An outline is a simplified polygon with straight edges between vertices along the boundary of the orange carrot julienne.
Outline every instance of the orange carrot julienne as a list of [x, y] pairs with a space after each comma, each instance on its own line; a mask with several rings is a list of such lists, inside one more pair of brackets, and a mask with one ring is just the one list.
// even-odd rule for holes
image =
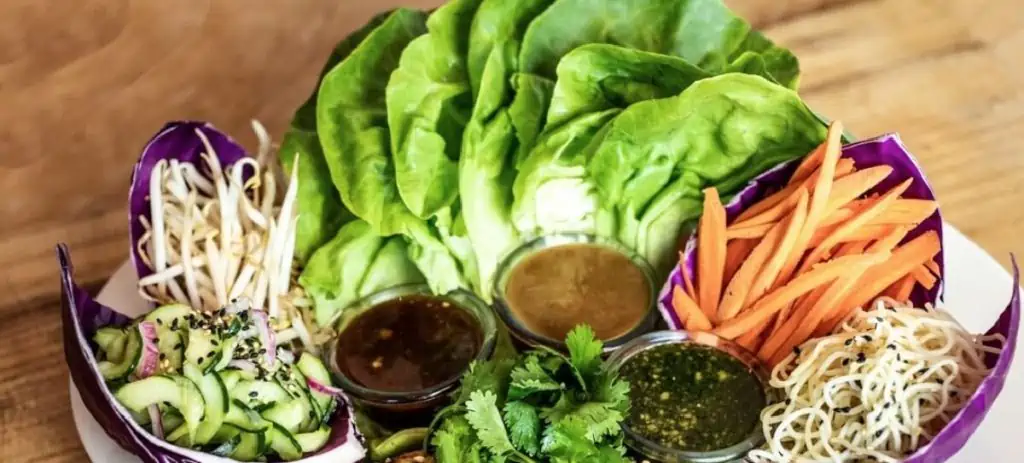
[[685, 320], [685, 327], [689, 330], [707, 331], [711, 329], [712, 325], [698, 305], [678, 286], [674, 286], [673, 291], [672, 300], [674, 309], [681, 320]]
[[770, 365], [775, 365], [785, 357], [793, 348], [802, 344], [812, 336], [814, 330], [831, 311], [849, 292], [857, 282], [859, 274], [868, 267], [858, 267], [852, 275], [837, 279], [832, 283], [819, 300], [812, 305], [806, 316], [800, 319], [794, 319], [794, 328], [787, 338], [779, 344], [775, 352], [766, 352]]
[[875, 299], [885, 289], [910, 273], [917, 267], [923, 264], [932, 258], [939, 252], [941, 245], [938, 235], [935, 231], [928, 231], [893, 251], [891, 256], [884, 265], [870, 271], [859, 281], [856, 288], [839, 306], [844, 307], [861, 307]]
[[923, 265], [913, 270], [911, 274], [914, 280], [923, 287], [929, 290], [933, 288], [937, 282], [937, 277], [928, 269], [926, 265]]
[[[891, 233], [892, 231], [902, 227], [894, 225], [866, 225], [853, 230], [840, 239], [840, 243], [863, 241], [871, 241], [876, 240]], [[819, 245], [839, 227], [834, 226], [832, 227], [826, 227], [816, 231], [810, 242], [807, 244], [809, 248], [813, 248]]]
[[775, 222], [755, 225], [749, 225], [738, 227], [731, 227], [727, 230], [726, 235], [728, 240], [747, 239], [753, 239], [762, 238], [775, 224]]
[[934, 275], [939, 276], [941, 276], [941, 271], [939, 266], [937, 262], [933, 259], [925, 263], [926, 268], [931, 271]]
[[882, 197], [875, 201], [873, 205], [857, 213], [854, 217], [838, 226], [835, 230], [815, 246], [800, 266], [797, 272], [800, 273], [826, 256], [829, 249], [838, 244], [879, 215], [898, 199], [909, 187], [913, 180], [909, 179], [890, 190]]
[[722, 321], [731, 319], [743, 309], [748, 293], [758, 272], [767, 260], [781, 238], [784, 224], [780, 222], [776, 224], [763, 240], [758, 243], [748, 257], [741, 263], [739, 268], [727, 285], [720, 304], [717, 309], [717, 320]]
[[828, 212], [836, 210], [850, 203], [884, 180], [893, 172], [893, 167], [886, 165], [880, 165], [853, 172], [849, 175], [836, 179], [830, 193], [825, 211]]
[[905, 276], [894, 284], [895, 289], [891, 297], [896, 300], [902, 302], [909, 302], [911, 294], [917, 282], [912, 273]]
[[797, 167], [789, 180], [789, 184], [793, 184], [801, 182], [811, 176], [815, 171], [819, 169], [824, 158], [827, 142], [823, 142], [816, 147], [810, 154], [805, 157]]
[[684, 252], [679, 252], [679, 264], [681, 279], [683, 280], [684, 288], [688, 296], [695, 300], [698, 298], [697, 294], [694, 288], [692, 280], [687, 269], [687, 265]]
[[785, 263], [795, 251], [793, 248], [808, 216], [808, 205], [809, 197], [807, 191], [801, 189], [797, 204], [789, 218], [784, 232], [778, 246], [755, 278], [747, 295], [745, 305], [749, 305], [761, 297], [772, 285]]
[[730, 282], [741, 265], [750, 255], [759, 242], [758, 240], [741, 240], [730, 240], [727, 245], [726, 256], [726, 260], [723, 277], [723, 282]]
[[[807, 188], [809, 193], [813, 190], [816, 181], [819, 175], [819, 171], [815, 171], [812, 175], [801, 182], [787, 187], [750, 206], [736, 218], [731, 226], [739, 228], [756, 225], [769, 224], [779, 220], [795, 206], [796, 194], [801, 188]], [[847, 158], [839, 159], [835, 172], [836, 176], [845, 176], [854, 173], [854, 160]]]
[[[880, 215], [868, 224], [896, 224], [900, 225], [913, 224], [919, 224], [933, 214], [938, 208], [937, 202], [930, 200], [901, 198], [896, 201]], [[873, 199], [860, 199], [853, 201], [843, 208], [836, 211], [825, 222], [832, 223], [843, 220], [841, 217], [845, 210], [861, 210], [875, 203]]]
[[768, 337], [760, 348], [757, 354], [758, 358], [765, 362], [769, 361], [771, 357], [796, 328], [800, 321], [806, 317], [814, 305], [825, 293], [832, 284], [826, 284], [819, 287], [790, 305], [792, 313], [784, 316], [780, 311], [775, 320], [775, 325]]
[[752, 307], [733, 319], [726, 319], [714, 330], [715, 334], [730, 339], [734, 339], [750, 329], [768, 320], [770, 316], [778, 312], [783, 306], [792, 302], [801, 296], [824, 284], [831, 282], [846, 272], [851, 265], [867, 265], [880, 262], [888, 257], [888, 253], [875, 253], [840, 257], [818, 265], [764, 296]]
[[745, 333], [734, 341], [751, 353], [756, 353], [760, 348], [760, 339], [761, 329], [755, 328]]
[[704, 192], [704, 209], [700, 220], [698, 236], [697, 273], [699, 284], [697, 288], [698, 294], [698, 306], [711, 318], [721, 299], [722, 283], [725, 263], [726, 245], [726, 213], [715, 188], [706, 188]]

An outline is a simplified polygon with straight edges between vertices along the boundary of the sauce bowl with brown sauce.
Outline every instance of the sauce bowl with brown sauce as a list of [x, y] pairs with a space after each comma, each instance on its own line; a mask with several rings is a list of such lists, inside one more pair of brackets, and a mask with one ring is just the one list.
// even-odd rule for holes
[[377, 419], [403, 425], [420, 424], [418, 417], [424, 417], [428, 422], [430, 413], [447, 402], [449, 394], [456, 388], [462, 374], [474, 360], [486, 360], [495, 348], [496, 322], [491, 309], [484, 301], [468, 291], [457, 290], [444, 295], [433, 295], [427, 285], [406, 285], [383, 290], [360, 300], [347, 308], [336, 340], [331, 343], [326, 358], [341, 388], [358, 404]]
[[578, 324], [587, 324], [604, 343], [606, 353], [653, 328], [655, 320], [653, 270], [644, 259], [616, 241], [586, 234], [565, 233], [540, 237], [527, 242], [507, 255], [498, 268], [493, 289], [496, 311], [516, 340], [531, 346], [541, 345], [565, 351], [564, 339], [567, 333]]

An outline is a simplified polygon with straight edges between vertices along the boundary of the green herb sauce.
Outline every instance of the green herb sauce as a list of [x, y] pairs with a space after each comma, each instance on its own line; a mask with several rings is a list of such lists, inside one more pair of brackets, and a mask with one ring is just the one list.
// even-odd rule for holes
[[760, 412], [766, 404], [761, 384], [747, 366], [724, 352], [709, 347], [691, 344], [667, 344], [650, 348], [634, 355], [621, 368], [621, 374], [631, 385], [631, 411], [627, 423], [630, 429], [644, 437], [667, 447], [683, 451], [712, 451], [736, 444], [748, 437], [758, 424]]

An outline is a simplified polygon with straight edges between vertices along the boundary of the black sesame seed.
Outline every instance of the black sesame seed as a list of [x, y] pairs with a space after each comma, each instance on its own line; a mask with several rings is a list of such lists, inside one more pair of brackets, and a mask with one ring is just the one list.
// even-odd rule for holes
[[202, 364], [204, 362], [204, 358], [205, 357], [202, 356], [198, 357], [197, 362], [198, 364]]
[[792, 400], [788, 398], [785, 400], [785, 404], [788, 405], [790, 405], [792, 402]]
[[875, 437], [881, 437], [884, 431], [882, 430], [880, 430], [875, 433]]
[[862, 387], [862, 383], [861, 380], [857, 379], [859, 380], [855, 380], [854, 383], [856, 386], [856, 387], [860, 388]]
[[887, 409], [890, 408], [891, 404], [890, 402], [885, 402], [883, 406], [883, 409]]
[[845, 366], [849, 364], [849, 359], [844, 358], [842, 361], [842, 365]]
[[799, 355], [800, 355], [801, 351], [800, 347], [797, 346], [793, 348], [793, 350], [794, 354]]
[[958, 395], [958, 391], [954, 390], [950, 392], [950, 394], [952, 397], [956, 397]]
[[315, 419], [316, 417], [316, 413], [312, 410], [309, 411], [309, 416], [311, 419]]
[[897, 346], [894, 344], [889, 343], [886, 347], [891, 350], [896, 350]]
[[253, 398], [255, 398], [258, 396], [258, 392], [256, 391], [250, 391], [248, 395]]
[[158, 325], [162, 325], [163, 322], [162, 321], [160, 318], [156, 318], [156, 321]]
[[166, 356], [164, 353], [160, 353], [159, 355], [159, 359], [162, 360], [163, 360], [167, 357]]
[[853, 339], [852, 338], [845, 341], [844, 345], [848, 346], [852, 345], [853, 341]]

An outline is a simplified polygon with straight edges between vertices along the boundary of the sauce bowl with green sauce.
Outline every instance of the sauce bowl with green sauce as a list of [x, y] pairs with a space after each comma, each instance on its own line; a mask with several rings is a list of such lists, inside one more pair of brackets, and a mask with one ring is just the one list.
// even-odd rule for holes
[[742, 461], [748, 452], [761, 446], [765, 442], [760, 419], [761, 409], [778, 398], [778, 393], [770, 387], [768, 373], [755, 356], [732, 342], [704, 332], [658, 331], [642, 336], [621, 347], [608, 359], [608, 365], [630, 384], [631, 410], [623, 426], [627, 446], [648, 458], [667, 463], [710, 463]]
[[429, 422], [429, 413], [447, 402], [449, 394], [455, 389], [462, 374], [474, 360], [486, 360], [493, 352], [496, 336], [496, 322], [490, 306], [469, 291], [457, 290], [444, 295], [433, 295], [427, 285], [407, 285], [386, 289], [361, 299], [345, 309], [338, 337], [329, 344], [325, 359], [341, 388], [369, 414], [382, 421], [405, 426]]
[[616, 241], [586, 234], [564, 233], [543, 236], [527, 242], [510, 252], [498, 266], [493, 289], [496, 312], [517, 340], [531, 347], [544, 346], [565, 351], [564, 337], [576, 325], [584, 323], [590, 326], [609, 352], [653, 328], [656, 316], [655, 306], [656, 296], [652, 269], [644, 259]]

